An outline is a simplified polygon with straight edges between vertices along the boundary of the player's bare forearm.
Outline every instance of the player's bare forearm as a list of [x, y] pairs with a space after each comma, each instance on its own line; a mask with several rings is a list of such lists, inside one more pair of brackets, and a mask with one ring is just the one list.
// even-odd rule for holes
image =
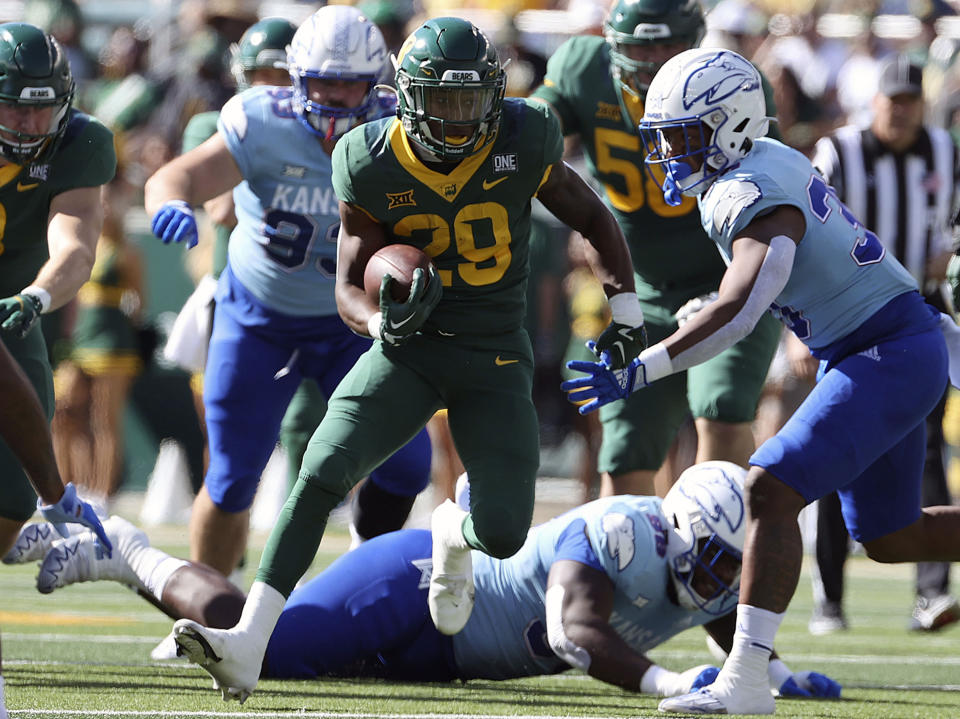
[[640, 679], [653, 663], [647, 657], [634, 651], [613, 629], [607, 621], [590, 626], [571, 626], [571, 639], [585, 648], [592, 655], [588, 674], [597, 679], [633, 691], [640, 691]]
[[[550, 602], [556, 601], [555, 594], [562, 588], [561, 616], [562, 632], [568, 643], [570, 653], [589, 659], [588, 673], [595, 678], [634, 691], [638, 691], [641, 678], [651, 664], [650, 660], [635, 651], [616, 633], [609, 621], [612, 612], [615, 593], [613, 584], [608, 576], [599, 570], [572, 560], [562, 560], [552, 564], [548, 578], [548, 598], [547, 621], [551, 622], [557, 607]], [[558, 640], [555, 636], [551, 638], [552, 646]]]
[[605, 206], [599, 196], [564, 161], [553, 165], [550, 175], [536, 195], [552, 214], [585, 238], [585, 254], [588, 262], [608, 297], [623, 292], [634, 292], [634, 283], [632, 261], [624, 236], [614, 217]]
[[167, 201], [182, 200], [191, 205], [200, 205], [230, 190], [243, 181], [240, 170], [220, 134], [216, 132], [212, 137], [197, 147], [167, 163], [156, 171], [147, 181], [144, 188], [144, 205], [148, 215], [152, 217]]
[[0, 341], [0, 395], [5, 399], [0, 404], [0, 434], [17, 457], [37, 493], [46, 504], [54, 504], [59, 501], [63, 493], [63, 484], [56, 465], [48, 423], [36, 394], [23, 371]]
[[94, 264], [97, 244], [103, 226], [103, 215], [101, 203], [101, 191], [99, 187], [77, 188], [58, 195], [52, 200], [48, 224], [48, 238], [49, 258], [39, 271], [33, 284], [49, 292], [51, 299], [50, 310], [57, 309], [68, 303], [89, 278]]
[[356, 205], [340, 202], [341, 227], [338, 242], [337, 274], [335, 291], [338, 312], [343, 320], [353, 332], [365, 336], [369, 335], [368, 326], [370, 318], [380, 309], [367, 297], [364, 287], [364, 270], [369, 259], [375, 252], [386, 244], [386, 238], [382, 226]]

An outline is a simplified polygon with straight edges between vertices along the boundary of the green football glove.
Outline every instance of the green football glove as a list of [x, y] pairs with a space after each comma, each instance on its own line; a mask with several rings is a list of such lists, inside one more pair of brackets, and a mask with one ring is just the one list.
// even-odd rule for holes
[[24, 338], [29, 332], [39, 319], [42, 309], [42, 304], [40, 298], [32, 294], [22, 293], [9, 297], [0, 299], [0, 329], [9, 332], [15, 333], [18, 338]]
[[611, 369], [623, 369], [647, 347], [647, 335], [644, 325], [633, 327], [613, 321], [607, 327], [601, 334], [591, 348], [596, 356]]
[[420, 268], [414, 270], [409, 296], [405, 302], [397, 302], [391, 297], [390, 285], [393, 279], [389, 274], [385, 274], [381, 283], [379, 295], [379, 302], [381, 317], [379, 332], [381, 339], [391, 345], [399, 345], [419, 330], [441, 298], [442, 292], [442, 281], [435, 267], [431, 264], [428, 275]]
[[960, 312], [960, 255], [954, 254], [950, 259], [946, 271], [946, 278], [950, 285], [952, 292], [952, 296], [954, 313]]

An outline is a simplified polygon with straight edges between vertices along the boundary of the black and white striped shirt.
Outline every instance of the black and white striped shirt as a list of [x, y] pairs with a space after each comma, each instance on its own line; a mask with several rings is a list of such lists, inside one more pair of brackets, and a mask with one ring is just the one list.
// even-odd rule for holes
[[881, 242], [914, 276], [925, 295], [935, 294], [937, 282], [926, 276], [927, 260], [952, 249], [954, 228], [957, 224], [958, 194], [960, 187], [960, 154], [949, 133], [939, 127], [925, 126], [913, 146], [901, 154], [895, 154], [883, 146], [870, 129], [846, 126], [819, 140], [816, 146], [813, 163], [856, 217], [878, 235]]

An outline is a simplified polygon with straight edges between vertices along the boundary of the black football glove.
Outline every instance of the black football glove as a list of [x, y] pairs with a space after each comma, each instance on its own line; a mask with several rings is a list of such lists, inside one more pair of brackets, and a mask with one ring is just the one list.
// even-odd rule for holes
[[40, 298], [32, 294], [22, 293], [9, 297], [0, 299], [0, 328], [5, 331], [14, 333], [18, 338], [24, 338], [38, 321], [42, 310], [42, 304]]
[[611, 369], [623, 369], [648, 346], [647, 336], [644, 324], [633, 327], [613, 321], [607, 327], [598, 337], [592, 348], [596, 356]]
[[414, 270], [409, 296], [405, 302], [398, 302], [392, 298], [390, 288], [393, 278], [388, 274], [384, 275], [380, 285], [379, 302], [381, 317], [379, 332], [381, 340], [392, 345], [399, 345], [419, 330], [441, 298], [442, 292], [442, 281], [435, 267], [431, 264], [427, 274], [420, 267]]

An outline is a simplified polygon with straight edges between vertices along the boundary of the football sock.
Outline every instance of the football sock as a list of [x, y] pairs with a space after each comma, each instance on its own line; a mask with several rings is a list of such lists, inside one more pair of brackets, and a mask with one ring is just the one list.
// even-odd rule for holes
[[767, 667], [772, 650], [775, 636], [784, 615], [749, 605], [740, 604], [737, 608], [737, 626], [730, 654], [724, 665], [724, 672], [736, 676], [742, 677], [751, 682], [759, 682], [767, 683]]
[[244, 633], [251, 639], [256, 642], [262, 656], [286, 602], [285, 596], [272, 587], [262, 582], [256, 581], [251, 587], [244, 604], [241, 616], [234, 629], [238, 632]]
[[189, 566], [189, 562], [178, 558], [167, 556], [154, 565], [153, 569], [145, 576], [138, 574], [147, 590], [161, 602], [164, 589], [168, 581], [176, 571], [185, 566]]
[[5, 697], [5, 684], [3, 675], [0, 675], [0, 719], [8, 719], [8, 715], [6, 710]]

